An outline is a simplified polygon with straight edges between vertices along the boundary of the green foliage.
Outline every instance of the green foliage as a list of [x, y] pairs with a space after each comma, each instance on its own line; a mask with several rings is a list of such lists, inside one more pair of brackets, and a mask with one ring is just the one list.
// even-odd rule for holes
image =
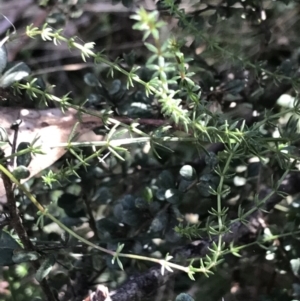
[[[172, 298], [178, 301], [195, 299], [182, 291], [193, 291], [191, 281], [204, 282], [202, 275], [209, 277], [204, 288], [196, 289], [195, 300], [217, 300], [236, 290], [229, 283], [247, 282], [247, 286], [256, 288], [260, 299], [270, 299], [277, 288], [284, 297], [299, 296], [299, 289], [293, 277], [299, 277], [299, 191], [293, 181], [291, 187], [284, 186], [299, 170], [299, 90], [298, 52], [274, 59], [268, 45], [272, 45], [271, 33], [265, 14], [275, 22], [287, 8], [288, 1], [272, 1], [267, 9], [256, 1], [223, 1], [218, 5], [209, 4], [193, 8], [191, 13], [181, 7], [181, 1], [163, 0], [157, 2], [157, 9], [150, 11], [142, 7], [127, 16], [132, 32], [143, 46], [142, 54], [135, 49], [115, 56], [96, 41], [99, 31], [87, 41], [66, 34], [62, 27], [68, 18], [78, 19], [84, 10], [84, 2], [59, 1], [53, 10], [51, 1], [40, 1], [39, 5], [52, 11], [42, 26], [26, 25], [26, 36], [52, 52], [63, 46], [72, 53], [77, 53], [86, 66], [93, 66], [90, 70], [78, 71], [79, 77], [69, 75], [66, 80], [75, 91], [55, 90], [60, 81], [44, 74], [46, 84], [34, 75], [25, 63], [7, 63], [6, 45], [0, 47], [0, 87], [11, 94], [30, 99], [32, 108], [39, 102], [44, 106], [58, 107], [63, 111], [77, 109], [79, 123], [84, 115], [97, 116], [103, 125], [93, 130], [102, 140], [85, 143], [76, 140], [81, 124], [76, 124], [71, 131], [68, 140], [60, 145], [68, 150], [67, 154], [39, 176], [21, 185], [19, 181], [29, 176], [29, 168], [41, 151], [38, 145], [38, 137], [19, 143], [11, 156], [2, 155], [0, 162], [1, 173], [12, 182], [20, 216], [35, 250], [22, 249], [10, 233], [17, 231], [12, 223], [5, 224], [0, 233], [1, 266], [19, 265], [6, 271], [6, 279], [34, 276], [39, 283], [47, 281], [53, 290], [65, 294], [66, 298], [83, 299], [90, 287], [97, 283], [109, 282], [114, 289], [128, 275], [146, 272], [154, 263], [159, 265], [161, 274], [165, 276], [175, 271], [185, 272], [178, 279]], [[281, 284], [261, 284], [248, 272], [250, 266], [258, 273], [264, 265], [272, 267], [276, 275], [289, 274]], [[16, 280], [19, 286], [29, 288], [28, 300], [39, 294], [33, 291], [34, 285]], [[36, 259], [42, 264], [38, 269], [27, 273], [23, 267]], [[12, 145], [3, 126], [0, 130], [1, 146]], [[291, 95], [282, 107], [277, 99], [288, 91]], [[10, 284], [9, 291], [12, 301], [19, 288]], [[130, 8], [135, 1], [112, 1]], [[213, 291], [214, 280], [221, 286], [220, 292]], [[268, 297], [260, 287], [271, 287]], [[287, 200], [280, 203], [272, 200], [276, 197]], [[247, 235], [238, 233], [236, 228], [247, 231]], [[20, 124], [11, 127], [17, 134]], [[35, 55], [34, 48], [29, 51], [29, 58]], [[8, 160], [16, 157], [16, 166]], [[101, 22], [111, 22], [100, 16]], [[283, 186], [291, 189], [281, 192]]]

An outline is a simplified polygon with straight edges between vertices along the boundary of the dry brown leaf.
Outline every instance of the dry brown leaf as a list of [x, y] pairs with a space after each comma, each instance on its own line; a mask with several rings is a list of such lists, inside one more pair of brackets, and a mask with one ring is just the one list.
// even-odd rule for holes
[[[92, 129], [102, 124], [101, 119], [97, 117], [86, 114], [81, 114], [79, 121], [78, 112], [74, 109], [70, 109], [64, 113], [59, 109], [38, 110], [18, 108], [6, 108], [2, 107], [0, 110], [0, 126], [6, 129], [9, 139], [12, 143], [15, 131], [11, 129], [11, 125], [18, 119], [22, 120], [18, 132], [17, 145], [21, 142], [27, 142], [31, 143], [37, 136], [40, 137], [36, 144], [40, 146], [45, 155], [40, 154], [34, 155], [28, 168], [30, 172], [30, 177], [22, 181], [22, 183], [26, 181], [54, 163], [67, 151], [63, 147], [52, 147], [58, 144], [67, 142], [70, 134], [76, 122], [80, 122], [75, 132], [79, 134], [77, 141], [91, 141], [102, 140], [103, 136], [95, 135]], [[6, 194], [2, 180], [0, 177], [0, 203], [6, 203]], [[11, 155], [11, 147], [7, 144], [3, 149], [6, 155]]]

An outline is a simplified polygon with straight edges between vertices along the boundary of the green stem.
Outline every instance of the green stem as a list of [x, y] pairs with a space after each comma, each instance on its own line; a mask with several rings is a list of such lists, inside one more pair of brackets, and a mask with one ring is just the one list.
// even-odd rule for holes
[[24, 192], [24, 193], [37, 208], [42, 214], [46, 216], [58, 225], [62, 229], [81, 242], [93, 248], [112, 256], [124, 257], [139, 260], [147, 261], [171, 267], [181, 271], [188, 272], [188, 267], [185, 267], [165, 260], [138, 255], [122, 253], [118, 253], [114, 251], [103, 248], [87, 240], [76, 233], [62, 223], [45, 209], [36, 199], [25, 187], [25, 186], [18, 181], [1, 163], [0, 166], [0, 171], [4, 173], [10, 180], [13, 183], [20, 189]]
[[132, 144], [149, 142], [153, 140], [163, 142], [197, 142], [198, 140], [197, 138], [191, 137], [171, 137], [165, 136], [167, 137], [143, 137], [131, 138], [117, 139], [109, 141], [101, 141], [81, 142], [77, 142], [61, 143], [51, 146], [52, 147], [71, 147], [69, 146], [77, 147], [104, 146], [108, 147], [110, 146], [114, 147], [124, 145]]

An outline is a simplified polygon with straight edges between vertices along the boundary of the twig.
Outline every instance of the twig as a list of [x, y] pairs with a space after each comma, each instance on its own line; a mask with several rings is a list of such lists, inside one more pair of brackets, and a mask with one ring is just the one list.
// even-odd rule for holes
[[[10, 215], [10, 219], [11, 225], [14, 229], [23, 245], [25, 250], [30, 251], [34, 251], [35, 249], [29, 238], [25, 229], [22, 223], [19, 215], [17, 209], [10, 179], [3, 173], [1, 173], [1, 177], [2, 177], [6, 193], [7, 199], [7, 206], [9, 210]], [[39, 283], [48, 301], [57, 301], [53, 294], [52, 290], [50, 288], [46, 279], [44, 279]], [[38, 261], [32, 261], [32, 265], [36, 271], [39, 269], [40, 265]]]
[[[16, 146], [18, 138], [18, 135], [19, 127], [22, 122], [22, 120], [17, 120], [11, 125], [11, 129], [14, 130], [14, 134], [13, 138], [11, 154], [13, 155], [14, 154], [16, 150]], [[14, 160], [11, 160], [10, 165], [13, 166], [14, 166]]]
[[100, 240], [99, 238], [97, 229], [95, 219], [93, 215], [93, 213], [90, 205], [90, 201], [88, 200], [86, 195], [84, 195], [83, 198], [84, 202], [86, 206], [87, 211], [89, 218], [89, 224], [91, 229], [93, 230], [94, 234], [96, 240]]

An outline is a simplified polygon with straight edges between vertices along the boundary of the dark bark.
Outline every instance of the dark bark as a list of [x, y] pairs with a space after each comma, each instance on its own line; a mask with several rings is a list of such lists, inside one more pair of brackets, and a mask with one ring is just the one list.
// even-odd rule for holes
[[[10, 219], [10, 224], [14, 229], [23, 245], [25, 250], [30, 251], [36, 251], [31, 241], [28, 236], [26, 231], [23, 225], [17, 209], [10, 179], [3, 173], [1, 173], [1, 177], [2, 177], [6, 193], [7, 199], [7, 206], [9, 211]], [[55, 301], [57, 300], [54, 295], [46, 279], [44, 279], [39, 283], [46, 297], [46, 301]], [[32, 265], [36, 272], [39, 269], [40, 265], [38, 261], [32, 261]]]

